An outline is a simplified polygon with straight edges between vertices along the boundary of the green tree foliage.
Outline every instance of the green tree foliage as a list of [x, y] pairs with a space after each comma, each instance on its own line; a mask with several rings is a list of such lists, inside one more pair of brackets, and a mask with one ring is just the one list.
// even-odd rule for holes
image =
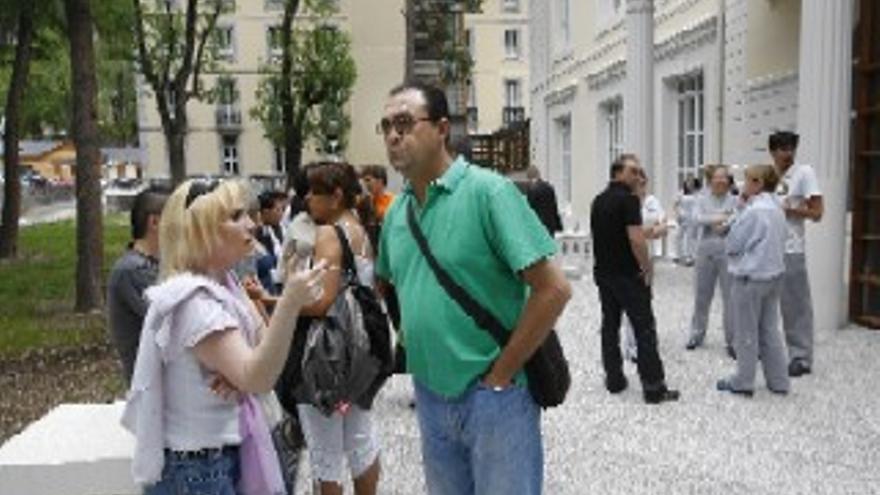
[[217, 58], [214, 46], [217, 19], [220, 15], [233, 9], [235, 3], [228, 0], [132, 0], [134, 15], [134, 32], [137, 49], [137, 64], [140, 72], [153, 90], [157, 107], [168, 149], [171, 180], [175, 184], [182, 182], [186, 176], [184, 145], [188, 127], [187, 104], [191, 99], [200, 100], [209, 96], [201, 82], [202, 72], [215, 66]]
[[[53, 134], [64, 134], [69, 126], [71, 116], [70, 69], [66, 35], [63, 31], [63, 22], [58, 11], [53, 11], [53, 2], [40, 0], [35, 18], [35, 35], [33, 41], [27, 84], [24, 90], [21, 109], [21, 138], [42, 138], [46, 131]], [[15, 29], [4, 23], [4, 32], [9, 33], [0, 47], [0, 101], [6, 100], [13, 74], [16, 41], [13, 34]]]
[[[264, 76], [257, 90], [257, 104], [249, 113], [263, 124], [266, 137], [278, 146], [283, 146], [287, 151], [287, 170], [289, 180], [300, 165], [302, 147], [310, 144], [320, 151], [340, 152], [346, 148], [351, 121], [345, 109], [358, 74], [351, 52], [351, 36], [332, 24], [332, 18], [338, 8], [333, 0], [306, 0], [303, 6], [309, 17], [293, 27], [293, 18], [299, 2], [295, 0], [287, 0], [285, 21], [282, 25], [281, 40], [289, 37], [290, 43], [280, 42], [282, 58], [262, 68]], [[286, 124], [284, 102], [285, 90], [291, 99], [288, 111], [292, 114]], [[285, 25], [291, 26], [289, 36], [284, 36]], [[284, 65], [290, 65], [290, 72], [285, 74]]]
[[[348, 34], [335, 28], [327, 26], [295, 28], [291, 50], [294, 55], [294, 76], [291, 87], [296, 109], [296, 124], [302, 126], [303, 144], [310, 144], [320, 151], [328, 147], [327, 135], [338, 134], [339, 149], [344, 149], [351, 124], [350, 118], [345, 111], [345, 106], [349, 99], [356, 79], [356, 67], [350, 52], [351, 40]], [[283, 143], [284, 129], [281, 123], [281, 112], [278, 96], [282, 79], [275, 66], [267, 66], [264, 70], [265, 75], [257, 90], [258, 105], [251, 110], [251, 115], [260, 120], [265, 130], [266, 137], [279, 146]]]

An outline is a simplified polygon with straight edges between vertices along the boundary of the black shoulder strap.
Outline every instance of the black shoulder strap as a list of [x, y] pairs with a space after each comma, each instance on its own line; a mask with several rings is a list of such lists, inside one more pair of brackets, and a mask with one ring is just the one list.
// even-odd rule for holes
[[500, 347], [504, 347], [509, 337], [509, 333], [498, 319], [470, 295], [467, 291], [454, 281], [448, 273], [436, 260], [416, 219], [413, 203], [409, 201], [407, 207], [407, 222], [411, 232], [417, 243], [422, 253], [435, 275], [440, 284], [451, 298], [456, 301], [467, 314], [482, 328], [491, 334]]
[[359, 282], [357, 267], [354, 259], [354, 255], [347, 236], [344, 229], [339, 224], [334, 224], [334, 229], [339, 240], [342, 250], [342, 271], [350, 276], [350, 281]]

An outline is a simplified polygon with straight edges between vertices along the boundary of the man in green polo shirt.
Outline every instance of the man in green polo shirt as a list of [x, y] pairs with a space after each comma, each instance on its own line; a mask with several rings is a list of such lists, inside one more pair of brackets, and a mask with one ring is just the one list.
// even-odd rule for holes
[[[454, 161], [446, 150], [450, 129], [446, 97], [440, 89], [412, 83], [393, 89], [389, 96], [379, 128], [384, 137], [390, 164], [408, 180], [403, 192], [386, 213], [376, 266], [377, 276], [395, 285], [400, 302], [408, 369], [414, 379], [426, 482], [430, 495], [505, 494], [540, 494], [544, 475], [539, 409], [525, 387], [524, 364], [547, 336], [571, 295], [571, 289], [564, 276], [549, 259], [555, 253], [556, 245], [516, 187], [507, 179], [469, 163], [460, 157]], [[512, 331], [510, 341], [503, 349], [445, 292], [419, 249], [407, 223], [407, 210], [414, 207], [416, 218], [437, 261], [457, 283]]]

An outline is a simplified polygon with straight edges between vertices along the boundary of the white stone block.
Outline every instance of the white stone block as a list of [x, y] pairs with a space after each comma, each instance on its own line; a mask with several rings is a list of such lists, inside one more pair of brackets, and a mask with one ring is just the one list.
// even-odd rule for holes
[[131, 477], [131, 461], [134, 448], [134, 437], [119, 424], [124, 402], [110, 404], [65, 404], [57, 407], [0, 447], [0, 495], [124, 495], [141, 493]]

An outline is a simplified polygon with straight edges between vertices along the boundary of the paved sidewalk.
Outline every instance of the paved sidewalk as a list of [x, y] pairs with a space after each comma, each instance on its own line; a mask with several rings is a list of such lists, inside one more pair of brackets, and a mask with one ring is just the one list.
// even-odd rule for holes
[[[643, 404], [634, 366], [626, 365], [631, 387], [620, 396], [609, 396], [603, 388], [599, 349], [600, 312], [596, 290], [591, 278], [575, 283], [574, 297], [558, 327], [573, 369], [574, 384], [567, 404], [544, 414], [546, 494], [657, 494], [880, 494], [880, 332], [857, 329], [818, 332], [815, 374], [794, 380], [792, 394], [783, 399], [766, 392], [760, 372], [754, 399], [745, 399], [714, 391], [714, 382], [734, 369], [724, 352], [718, 304], [712, 314], [706, 345], [698, 351], [684, 351], [685, 331], [692, 307], [692, 270], [661, 263], [657, 270], [654, 308], [658, 318], [661, 348], [670, 385], [683, 391], [680, 403], [652, 406]], [[412, 392], [407, 377], [394, 377], [379, 397], [374, 413], [383, 444], [381, 494], [425, 494], [415, 414], [406, 407]], [[298, 493], [310, 493], [304, 462]], [[822, 297], [821, 288], [814, 288], [814, 297]]]

